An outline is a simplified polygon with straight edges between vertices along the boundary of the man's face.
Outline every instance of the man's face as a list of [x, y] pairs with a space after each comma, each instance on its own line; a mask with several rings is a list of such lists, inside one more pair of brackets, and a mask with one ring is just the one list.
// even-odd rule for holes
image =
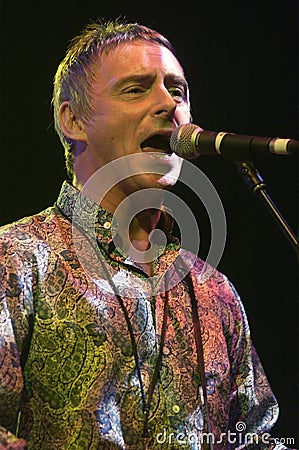
[[[139, 173], [122, 184], [123, 193], [127, 195], [137, 190], [149, 187], [157, 187], [166, 188], [172, 186], [176, 181], [180, 172], [182, 160], [170, 150], [169, 145], [170, 134], [176, 126], [190, 121], [188, 89], [183, 70], [175, 56], [166, 47], [140, 41], [122, 44], [107, 54], [103, 54], [92, 85], [91, 94], [91, 104], [94, 112], [92, 118], [84, 125], [87, 147], [89, 154], [88, 162], [94, 172], [109, 162], [126, 155], [137, 154], [143, 154], [144, 158], [133, 169]], [[148, 152], [159, 152], [157, 156], [150, 156]], [[149, 170], [153, 173], [144, 173]], [[156, 170], [163, 173], [155, 173]]]

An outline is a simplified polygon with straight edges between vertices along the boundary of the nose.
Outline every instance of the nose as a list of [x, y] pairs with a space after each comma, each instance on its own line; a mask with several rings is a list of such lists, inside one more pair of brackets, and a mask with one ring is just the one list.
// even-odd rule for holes
[[169, 119], [173, 119], [175, 111], [176, 111], [177, 103], [165, 85], [160, 86], [155, 88], [153, 95], [153, 99], [152, 114], [154, 116], [163, 116]]

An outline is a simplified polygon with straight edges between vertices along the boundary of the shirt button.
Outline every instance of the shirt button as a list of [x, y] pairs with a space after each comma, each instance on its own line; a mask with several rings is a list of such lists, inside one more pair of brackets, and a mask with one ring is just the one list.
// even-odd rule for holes
[[178, 414], [180, 410], [180, 407], [178, 405], [174, 405], [172, 408], [173, 412], [176, 414]]
[[163, 349], [163, 353], [165, 356], [169, 355], [170, 351], [168, 347], [164, 346]]
[[106, 229], [110, 229], [111, 225], [111, 222], [107, 221], [103, 224], [103, 227]]

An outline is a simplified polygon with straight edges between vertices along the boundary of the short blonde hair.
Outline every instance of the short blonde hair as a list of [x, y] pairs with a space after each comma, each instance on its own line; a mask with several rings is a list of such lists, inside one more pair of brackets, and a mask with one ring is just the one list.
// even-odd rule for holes
[[176, 57], [174, 48], [166, 38], [156, 31], [145, 26], [135, 23], [127, 23], [119, 19], [106, 21], [99, 19], [86, 26], [80, 34], [72, 39], [65, 57], [59, 65], [54, 80], [54, 85], [52, 103], [54, 114], [54, 125], [65, 151], [66, 168], [71, 179], [73, 175], [73, 165], [72, 140], [65, 136], [60, 123], [59, 112], [61, 104], [65, 101], [69, 102], [74, 113], [83, 121], [90, 119], [92, 112], [90, 97], [91, 84], [94, 77], [95, 69], [99, 65], [100, 57], [103, 52], [107, 53], [120, 44], [131, 41], [146, 41], [167, 47]]

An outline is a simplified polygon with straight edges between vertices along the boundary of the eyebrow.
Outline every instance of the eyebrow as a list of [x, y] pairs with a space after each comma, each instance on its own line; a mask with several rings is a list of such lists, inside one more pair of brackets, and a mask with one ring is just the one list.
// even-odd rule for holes
[[[131, 74], [133, 75], [126, 76], [122, 78], [121, 78], [114, 84], [113, 89], [119, 89], [132, 82], [143, 83], [148, 83], [152, 82], [155, 78], [155, 76], [151, 74]], [[168, 85], [172, 83], [183, 86], [186, 92], [188, 88], [188, 84], [186, 79], [182, 76], [174, 74], [170, 73], [172, 74], [167, 74], [165, 77], [165, 84]]]

